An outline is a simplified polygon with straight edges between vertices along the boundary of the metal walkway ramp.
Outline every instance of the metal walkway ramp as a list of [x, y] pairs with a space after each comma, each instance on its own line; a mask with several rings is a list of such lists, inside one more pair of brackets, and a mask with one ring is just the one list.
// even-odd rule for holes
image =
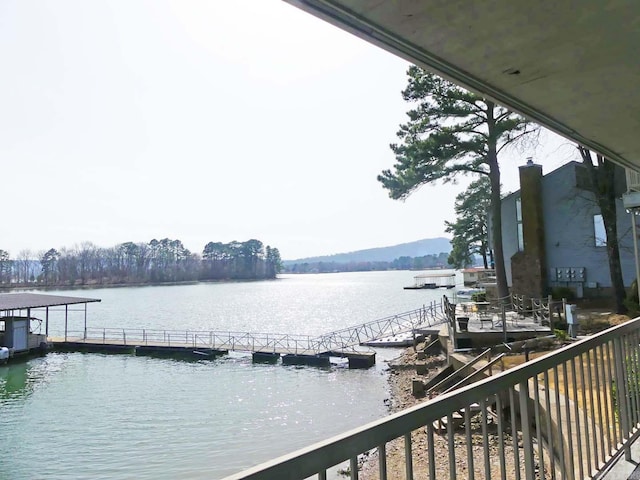
[[411, 331], [420, 328], [426, 328], [448, 322], [441, 303], [434, 302], [418, 309], [386, 317], [366, 323], [331, 332], [313, 339], [311, 346], [313, 350], [320, 352], [331, 352], [342, 351], [369, 342]]

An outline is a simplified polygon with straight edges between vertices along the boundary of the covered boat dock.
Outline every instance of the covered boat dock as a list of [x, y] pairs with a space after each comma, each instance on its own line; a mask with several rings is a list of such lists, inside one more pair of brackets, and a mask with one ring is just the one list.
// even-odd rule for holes
[[[84, 326], [85, 332], [87, 327], [87, 304], [101, 301], [100, 299], [31, 293], [0, 294], [0, 362], [16, 355], [27, 354], [47, 349], [50, 324], [50, 312], [55, 307], [65, 307], [57, 310], [64, 311], [64, 334], [66, 339], [68, 328], [69, 312], [82, 312], [84, 316]], [[34, 316], [40, 311], [44, 315]]]
[[404, 287], [405, 290], [430, 289], [443, 288], [447, 288], [447, 289], [455, 287], [455, 273], [448, 273], [432, 272], [414, 276], [414, 285]]

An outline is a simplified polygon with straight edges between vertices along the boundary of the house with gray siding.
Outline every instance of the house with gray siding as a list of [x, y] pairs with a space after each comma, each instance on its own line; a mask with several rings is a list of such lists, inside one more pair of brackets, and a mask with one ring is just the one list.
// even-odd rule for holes
[[[608, 263], [606, 239], [602, 217], [594, 196], [588, 189], [588, 170], [579, 162], [570, 162], [543, 176], [541, 166], [530, 162], [520, 168], [521, 189], [504, 197], [502, 201], [502, 234], [506, 272], [509, 286], [518, 289], [518, 293], [533, 294], [538, 290], [563, 286], [571, 287], [579, 298], [583, 296], [601, 296], [610, 293], [611, 283]], [[624, 208], [620, 197], [617, 201], [618, 234], [624, 286], [630, 286], [635, 277], [635, 270], [631, 216]], [[624, 170], [620, 169], [616, 179], [616, 189], [619, 198], [625, 190]], [[521, 292], [524, 285], [531, 287], [532, 292]]]

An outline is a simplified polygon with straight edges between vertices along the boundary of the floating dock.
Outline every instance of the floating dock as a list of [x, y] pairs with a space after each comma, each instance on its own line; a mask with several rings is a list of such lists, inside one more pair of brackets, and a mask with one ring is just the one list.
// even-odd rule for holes
[[455, 288], [455, 273], [428, 273], [426, 274], [421, 274], [414, 277], [414, 285], [404, 287], [405, 290], [434, 289], [441, 288]]
[[[252, 353], [253, 363], [267, 363], [276, 364], [280, 359], [283, 365], [301, 365], [323, 367], [329, 367], [331, 357], [347, 358], [349, 368], [356, 369], [369, 368], [375, 365], [375, 351], [329, 351], [318, 353], [297, 353], [288, 348], [275, 348], [271, 351], [263, 351], [257, 350], [248, 343], [241, 343], [233, 340], [224, 346], [220, 345], [212, 347], [189, 342], [182, 343], [170, 340], [172, 333], [174, 338], [179, 334], [175, 332], [164, 332], [168, 340], [163, 342], [155, 341], [138, 342], [129, 335], [127, 340], [121, 340], [94, 338], [49, 338], [50, 349], [61, 351], [71, 351], [93, 353], [127, 354], [141, 356], [165, 357], [198, 360], [213, 359], [227, 354], [231, 351]], [[180, 333], [181, 337], [194, 338], [190, 332]]]

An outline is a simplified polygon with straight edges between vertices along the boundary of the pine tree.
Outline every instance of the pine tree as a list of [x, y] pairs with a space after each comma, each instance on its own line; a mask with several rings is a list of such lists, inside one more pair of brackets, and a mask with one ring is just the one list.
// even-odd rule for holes
[[411, 66], [408, 71], [408, 87], [402, 92], [404, 100], [416, 106], [408, 112], [409, 121], [401, 126], [397, 135], [401, 143], [390, 145], [397, 159], [393, 170], [384, 170], [377, 178], [389, 192], [391, 198], [404, 199], [421, 186], [439, 181], [452, 182], [459, 174], [471, 174], [487, 176], [491, 187], [491, 199], [492, 234], [498, 293], [500, 297], [508, 296], [501, 232], [501, 212], [500, 173], [497, 156], [508, 146], [520, 141], [537, 131], [538, 127], [510, 111], [479, 95], [465, 90], [446, 80], [415, 66]]

